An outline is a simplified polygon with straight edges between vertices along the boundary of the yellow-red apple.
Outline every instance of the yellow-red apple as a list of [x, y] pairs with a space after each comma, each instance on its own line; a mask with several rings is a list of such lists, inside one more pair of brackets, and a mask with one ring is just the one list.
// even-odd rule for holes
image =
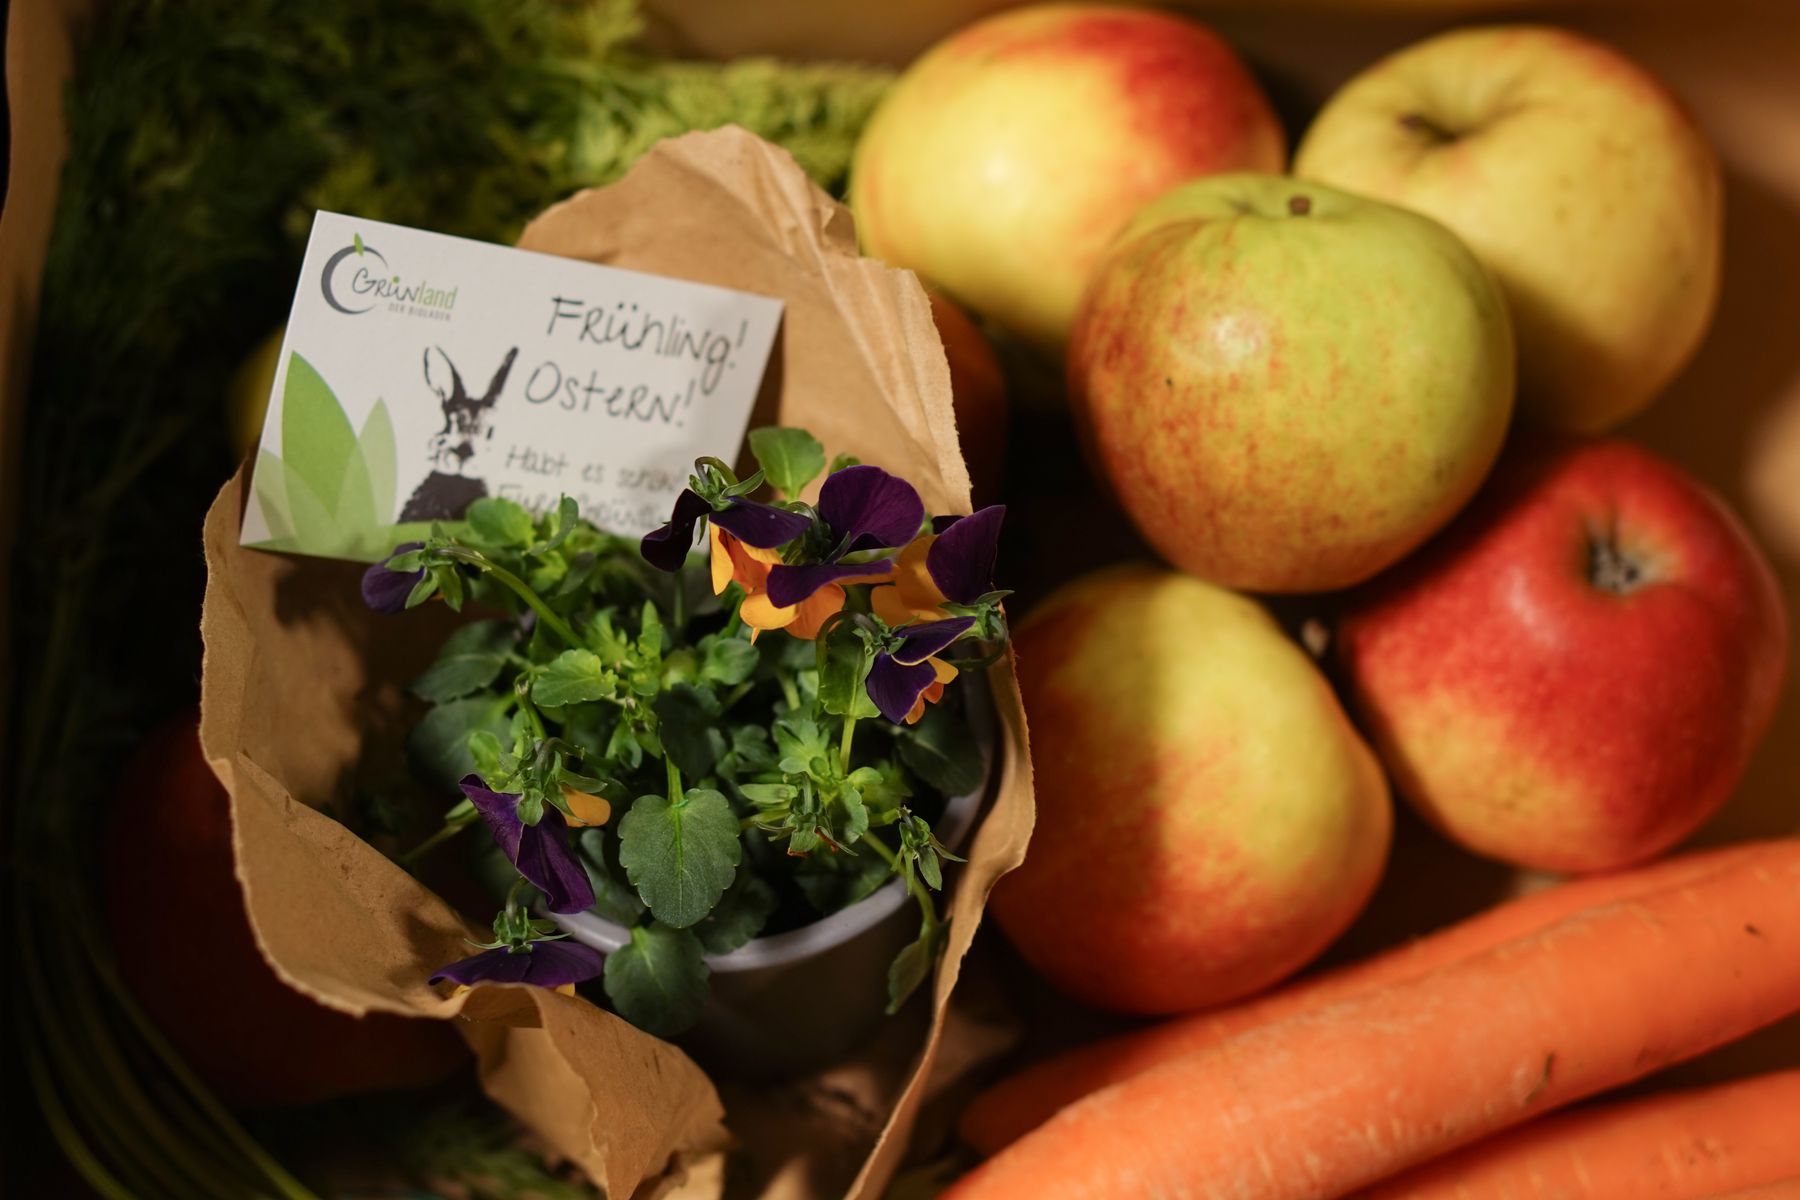
[[1509, 454], [1488, 489], [1440, 539], [1355, 599], [1340, 625], [1338, 643], [1360, 714], [1402, 794], [1449, 837], [1478, 853], [1524, 866], [1563, 872], [1618, 868], [1662, 852], [1696, 829], [1728, 797], [1776, 705], [1786, 662], [1787, 632], [1777, 583], [1747, 533], [1719, 500], [1676, 467], [1629, 443], [1614, 442], [1525, 446]]
[[1246, 995], [1295, 972], [1334, 939], [1362, 909], [1381, 873], [1390, 839], [1391, 811], [1385, 778], [1313, 663], [1255, 601], [1162, 568], [1133, 566], [1102, 571], [1065, 586], [1029, 615], [1014, 634], [1019, 677], [1031, 733], [1037, 821], [1024, 865], [1001, 881], [991, 900], [996, 918], [1026, 959], [1066, 993], [1096, 1006], [1145, 1014], [1187, 1011]]
[[1317, 117], [1296, 155], [1295, 174], [1413, 208], [1447, 224], [1495, 272], [1507, 295], [1519, 340], [1521, 411], [1552, 428], [1592, 434], [1611, 427], [1648, 404], [1694, 353], [1716, 305], [1721, 247], [1721, 180], [1715, 155], [1690, 116], [1652, 75], [1611, 48], [1575, 33], [1547, 27], [1515, 26], [1461, 30], [1434, 37], [1375, 64], [1343, 88]]
[[873, 116], [857, 148], [849, 193], [861, 238], [869, 253], [918, 272], [967, 306], [1038, 346], [1059, 350], [1085, 281], [1108, 238], [1144, 203], [1180, 181], [1219, 170], [1283, 170], [1285, 137], [1259, 86], [1230, 48], [1206, 27], [1187, 19], [1146, 9], [1046, 4], [979, 21], [938, 44], [903, 74]]
[[1141, 533], [1170, 563], [1227, 586], [1266, 592], [1322, 592], [1358, 583], [1395, 562], [1447, 521], [1475, 492], [1500, 449], [1511, 413], [1514, 353], [1503, 300], [1488, 274], [1450, 232], [1425, 217], [1318, 185], [1263, 175], [1220, 175], [1183, 185], [1145, 208], [1120, 234], [1084, 299], [1067, 358], [1071, 398], [1092, 458]]

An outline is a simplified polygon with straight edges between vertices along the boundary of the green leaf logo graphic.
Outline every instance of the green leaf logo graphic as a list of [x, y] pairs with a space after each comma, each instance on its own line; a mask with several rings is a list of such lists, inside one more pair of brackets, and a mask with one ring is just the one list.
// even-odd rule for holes
[[397, 453], [392, 417], [380, 398], [357, 433], [327, 382], [307, 360], [295, 352], [290, 358], [282, 398], [281, 457], [264, 451], [257, 456], [254, 489], [271, 535], [266, 548], [373, 561], [426, 527], [424, 523], [393, 524], [397, 483]]

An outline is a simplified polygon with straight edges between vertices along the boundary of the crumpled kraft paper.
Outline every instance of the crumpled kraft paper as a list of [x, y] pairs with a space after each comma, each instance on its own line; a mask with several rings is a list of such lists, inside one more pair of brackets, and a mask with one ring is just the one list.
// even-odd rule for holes
[[[728, 1175], [718, 1165], [733, 1119], [710, 1080], [684, 1053], [582, 1000], [521, 986], [487, 985], [450, 1000], [424, 983], [430, 969], [464, 955], [472, 928], [444, 901], [326, 813], [395, 761], [410, 716], [401, 689], [430, 659], [449, 626], [450, 614], [385, 619], [360, 605], [357, 565], [271, 555], [237, 546], [245, 483], [241, 475], [223, 490], [207, 519], [202, 741], [232, 800], [238, 873], [261, 950], [285, 982], [333, 1009], [459, 1020], [489, 1094], [617, 1200], [643, 1192], [717, 1197]], [[785, 153], [733, 128], [663, 142], [616, 185], [579, 194], [545, 212], [521, 236], [522, 247], [776, 296], [788, 306], [753, 422], [807, 426], [834, 452], [849, 452], [909, 478], [933, 512], [968, 512], [968, 478], [956, 443], [947, 366], [924, 293], [914, 276], [857, 256], [849, 213], [813, 186]], [[958, 974], [992, 883], [1021, 860], [1034, 818], [1024, 718], [1009, 662], [991, 671], [1003, 742], [992, 802], [949, 899], [951, 937], [930, 998], [928, 1029], [892, 1063], [909, 1026], [894, 1025], [868, 1064], [845, 1064], [880, 1127], [846, 1195], [877, 1196], [897, 1168], [930, 1081]], [[828, 1194], [815, 1171], [763, 1171], [760, 1195], [808, 1200]], [[746, 1131], [761, 1147], [780, 1131]], [[867, 1135], [841, 1148], [861, 1155]]]

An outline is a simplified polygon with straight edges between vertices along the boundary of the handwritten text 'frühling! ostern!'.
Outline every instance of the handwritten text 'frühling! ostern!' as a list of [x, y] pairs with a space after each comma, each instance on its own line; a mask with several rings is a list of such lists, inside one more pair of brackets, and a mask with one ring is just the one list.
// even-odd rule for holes
[[732, 353], [741, 346], [747, 329], [743, 323], [731, 334], [689, 325], [680, 315], [658, 316], [632, 302], [588, 306], [585, 301], [554, 296], [546, 334], [579, 344], [616, 348], [632, 355], [690, 362], [695, 374], [672, 390], [642, 383], [620, 382], [616, 372], [605, 374], [598, 368], [578, 369], [550, 359], [541, 363], [527, 377], [524, 398], [533, 405], [553, 404], [563, 411], [682, 426], [697, 394], [705, 398], [713, 393], [732, 364]]

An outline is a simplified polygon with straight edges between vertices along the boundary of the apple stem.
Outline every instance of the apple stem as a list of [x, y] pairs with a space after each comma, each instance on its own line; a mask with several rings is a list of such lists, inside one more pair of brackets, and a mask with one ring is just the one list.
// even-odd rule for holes
[[1291, 196], [1288, 202], [1288, 210], [1291, 215], [1298, 216], [1304, 216], [1310, 213], [1312, 205], [1310, 197], [1303, 195]]
[[1600, 590], [1616, 595], [1624, 595], [1634, 591], [1645, 582], [1645, 573], [1639, 562], [1625, 553], [1608, 537], [1594, 537], [1589, 544], [1589, 570], [1591, 582]]
[[1447, 143], [1456, 140], [1456, 134], [1419, 113], [1406, 113], [1399, 118], [1400, 124], [1408, 130], [1426, 135], [1434, 141]]

